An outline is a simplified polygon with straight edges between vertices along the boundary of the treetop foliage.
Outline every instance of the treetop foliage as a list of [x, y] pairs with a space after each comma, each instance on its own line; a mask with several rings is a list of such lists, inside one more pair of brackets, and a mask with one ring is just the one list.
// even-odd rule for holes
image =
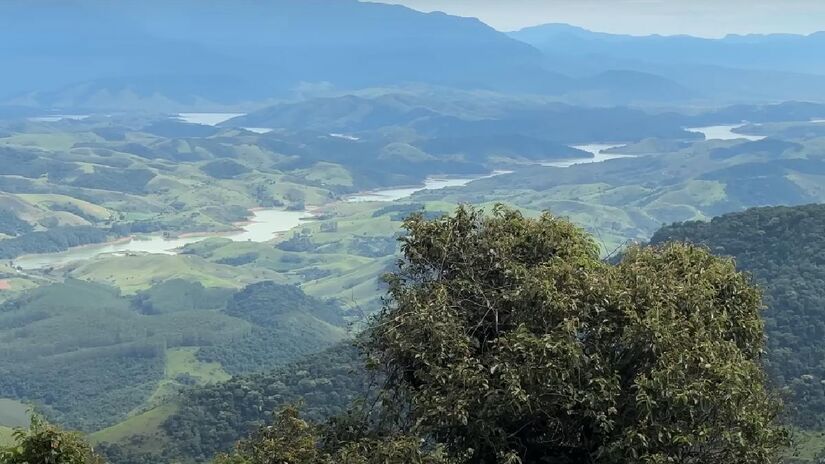
[[[307, 443], [283, 442], [309, 434], [319, 451], [342, 462], [567, 463], [775, 463], [788, 438], [777, 419], [781, 405], [767, 387], [760, 363], [763, 335], [761, 294], [730, 260], [714, 257], [704, 248], [683, 244], [631, 249], [617, 266], [600, 261], [594, 240], [568, 222], [545, 213], [535, 220], [499, 206], [489, 215], [469, 207], [460, 207], [454, 215], [428, 220], [419, 215], [407, 219], [398, 270], [387, 278], [390, 290], [384, 308], [365, 335], [364, 347], [369, 363], [384, 379], [377, 410], [356, 411], [354, 420], [332, 420], [321, 434], [288, 409], [272, 428], [266, 428], [224, 463], [261, 464], [254, 451], [272, 445], [263, 455], [271, 457], [301, 451]], [[327, 462], [314, 458], [287, 462]], [[405, 449], [415, 456], [401, 457]], [[386, 451], [386, 460], [374, 460]]]
[[0, 463], [5, 464], [104, 464], [103, 460], [98, 456], [79, 434], [64, 431], [46, 422], [41, 418], [35, 415], [31, 418], [31, 424], [28, 430], [16, 430], [14, 434], [15, 444], [5, 449], [0, 449]]

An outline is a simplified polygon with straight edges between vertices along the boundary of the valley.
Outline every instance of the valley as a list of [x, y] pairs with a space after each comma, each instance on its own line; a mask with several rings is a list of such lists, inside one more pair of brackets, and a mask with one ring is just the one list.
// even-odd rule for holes
[[[359, 324], [381, 303], [380, 275], [392, 267], [401, 220], [413, 211], [436, 217], [465, 202], [488, 207], [501, 202], [517, 206], [530, 216], [547, 209], [570, 218], [595, 234], [606, 257], [626, 243], [645, 240], [663, 223], [699, 219], [764, 203], [741, 185], [767, 165], [782, 166], [776, 181], [786, 183], [791, 204], [825, 198], [825, 191], [814, 187], [823, 159], [815, 155], [819, 139], [764, 140], [762, 135], [741, 136], [732, 130], [758, 131], [761, 126], [718, 125], [684, 131], [684, 138], [627, 138], [623, 144], [572, 144], [555, 159], [537, 150], [519, 156], [517, 139], [498, 142], [507, 151], [474, 152], [472, 146], [453, 145], [466, 152], [451, 165], [423, 152], [378, 165], [362, 164], [352, 157], [291, 164], [291, 149], [307, 153], [302, 144], [322, 142], [357, 155], [375, 143], [376, 133], [364, 130], [349, 138], [269, 132], [261, 134], [225, 126], [233, 115], [189, 115], [190, 124], [151, 118], [139, 124], [103, 116], [45, 121], [0, 140], [2, 146], [42, 165], [43, 178], [6, 167], [2, 182], [10, 187], [3, 200], [15, 229], [7, 242], [83, 227], [101, 234], [102, 243], [82, 244], [52, 253], [8, 255], [3, 320], [11, 324], [15, 350], [24, 345], [25, 337], [54, 339], [56, 346], [40, 353], [25, 377], [5, 386], [4, 395], [15, 391], [21, 400], [34, 401], [52, 417], [90, 432], [104, 444], [107, 436], [122, 436], [137, 420], [155, 423], [177, 410], [172, 404], [177, 393], [193, 386], [225, 381], [231, 376], [265, 371], [351, 336], [339, 324]], [[297, 286], [299, 292], [343, 307], [338, 325], [297, 313], [271, 326], [229, 313], [226, 295], [239, 295], [259, 282]], [[94, 360], [99, 365], [128, 363], [125, 376], [101, 392], [87, 391], [88, 400], [103, 405], [118, 401], [120, 407], [81, 418], [76, 408], [89, 406], [56, 398], [44, 402], [38, 387], [46, 371], [65, 356]], [[54, 328], [89, 323], [98, 310], [123, 321], [84, 333], [85, 343], [65, 335], [55, 339]], [[142, 173], [144, 184], [100, 184], [111, 165]], [[101, 368], [76, 366], [66, 382], [85, 382]], [[89, 315], [70, 315], [66, 291]], [[135, 142], [109, 141], [98, 134], [104, 128]], [[392, 154], [400, 142], [384, 141]], [[286, 340], [280, 335], [287, 326], [293, 332]], [[50, 310], [46, 301], [65, 301]], [[13, 360], [23, 352], [7, 351]], [[381, 168], [380, 180], [372, 173]]]
[[[80, 434], [49, 442], [47, 451], [82, 438], [94, 446], [76, 464], [362, 464], [538, 462], [814, 464], [825, 459], [825, 102], [824, 33], [697, 36], [618, 34], [553, 23], [506, 31], [474, 18], [358, 0], [271, 0], [256, 2], [26, 2], [0, 2], [6, 73], [0, 73], [0, 462], [33, 464], [13, 430], [40, 427], [38, 418]], [[638, 12], [645, 22], [680, 1]]]

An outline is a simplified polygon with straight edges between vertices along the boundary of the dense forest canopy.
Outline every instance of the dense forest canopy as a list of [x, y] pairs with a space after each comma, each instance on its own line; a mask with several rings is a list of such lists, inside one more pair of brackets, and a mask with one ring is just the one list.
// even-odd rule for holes
[[765, 315], [767, 342], [766, 367], [778, 384], [787, 389], [795, 420], [801, 425], [819, 428], [825, 423], [825, 342], [825, 235], [825, 205], [808, 205], [796, 207], [758, 208], [719, 217], [707, 222], [690, 222], [671, 225], [657, 232], [650, 241], [655, 244], [676, 240], [704, 245], [716, 254], [734, 257], [739, 268], [751, 273], [763, 290], [768, 309]]

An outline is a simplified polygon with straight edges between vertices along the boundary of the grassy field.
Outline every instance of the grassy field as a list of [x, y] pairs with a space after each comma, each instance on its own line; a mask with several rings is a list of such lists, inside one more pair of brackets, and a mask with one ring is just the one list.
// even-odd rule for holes
[[0, 278], [1, 283], [0, 286], [0, 302], [16, 297], [26, 290], [34, 288], [43, 283], [40, 279], [32, 279], [21, 276], [21, 277]]
[[13, 429], [5, 426], [0, 426], [0, 446], [7, 446], [13, 444], [12, 432], [13, 434]]
[[21, 402], [10, 399], [0, 398], [0, 426], [14, 427], [27, 426], [29, 422], [29, 406]]
[[86, 135], [82, 135], [66, 133], [27, 133], [23, 134], [18, 134], [10, 137], [0, 138], [0, 145], [27, 147], [35, 147], [50, 150], [68, 150], [72, 148], [75, 143], [82, 141], [98, 141], [100, 140], [90, 134]]
[[207, 363], [199, 361], [196, 357], [197, 348], [186, 347], [167, 350], [166, 371], [166, 377], [172, 379], [181, 374], [189, 374], [203, 384], [223, 381], [227, 380], [231, 377], [218, 363]]
[[103, 443], [117, 443], [129, 439], [133, 444], [138, 441], [133, 437], [143, 437], [139, 441], [151, 451], [153, 439], [159, 438], [162, 423], [177, 409], [177, 405], [173, 403], [167, 403], [158, 407], [137, 415], [132, 416], [120, 423], [111, 427], [101, 430], [90, 435], [90, 439], [94, 444]]
[[58, 204], [69, 204], [75, 206], [88, 215], [96, 218], [100, 220], [106, 220], [114, 213], [106, 208], [95, 204], [65, 195], [53, 194], [17, 194], [18, 197], [32, 204], [42, 208], [48, 208], [53, 205]]
[[197, 256], [185, 255], [165, 255], [153, 254], [103, 258], [81, 263], [67, 273], [74, 278], [103, 283], [119, 288], [124, 294], [131, 294], [148, 288], [157, 283], [172, 279], [183, 279], [200, 282], [207, 287], [239, 288], [246, 283], [262, 280], [284, 281], [283, 275], [264, 269], [239, 269], [209, 262]]
[[793, 445], [789, 455], [791, 462], [801, 462], [814, 464], [821, 461], [815, 460], [821, 457], [825, 451], [825, 431], [794, 431], [792, 435]]
[[231, 377], [219, 363], [209, 363], [200, 361], [195, 357], [199, 347], [182, 347], [169, 349], [166, 352], [165, 377], [158, 385], [155, 391], [146, 403], [140, 410], [150, 407], [154, 408], [170, 401], [185, 386], [181, 381], [183, 377], [200, 385], [229, 380]]

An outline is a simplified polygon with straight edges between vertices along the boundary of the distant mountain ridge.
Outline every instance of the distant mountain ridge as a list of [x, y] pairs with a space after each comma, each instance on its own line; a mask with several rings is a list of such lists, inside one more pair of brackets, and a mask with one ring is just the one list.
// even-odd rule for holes
[[548, 66], [563, 69], [570, 75], [586, 76], [615, 69], [643, 72], [669, 79], [692, 90], [706, 99], [734, 103], [750, 101], [772, 102], [793, 99], [822, 101], [825, 88], [825, 63], [819, 58], [825, 54], [825, 31], [808, 35], [779, 34], [763, 35], [730, 35], [720, 39], [712, 39], [681, 35], [671, 36], [652, 35], [638, 36], [603, 33], [565, 24], [545, 24], [511, 32], [509, 36], [532, 45], [545, 53]]
[[6, 73], [0, 77], [0, 86], [7, 95], [24, 95], [19, 102], [78, 106], [88, 100], [83, 93], [99, 98], [128, 92], [145, 97], [194, 98], [223, 103], [289, 95], [302, 87], [358, 88], [412, 82], [493, 89], [543, 92], [569, 80], [540, 67], [541, 53], [531, 46], [508, 37], [477, 20], [438, 14], [425, 14], [400, 6], [344, 0], [194, 1], [165, 2], [150, 0], [137, 4], [83, 0], [32, 4], [21, 0], [0, 3], [0, 15], [8, 25], [0, 30], [0, 43], [16, 45], [3, 47]]
[[825, 74], [825, 65], [820, 58], [825, 50], [825, 32], [819, 32], [808, 35], [780, 34], [728, 35], [719, 39], [706, 38], [683, 35], [664, 36], [660, 35], [637, 36], [597, 32], [566, 24], [545, 24], [511, 32], [509, 36], [547, 52], [580, 53], [594, 55], [604, 55], [627, 60], [635, 60], [664, 63], [678, 63], [699, 64], [757, 70], [782, 70], [788, 72], [807, 74]]
[[223, 110], [260, 107], [261, 102], [292, 101], [324, 95], [332, 96], [359, 90], [417, 86], [551, 97], [566, 103], [591, 106], [638, 105], [765, 103], [787, 100], [825, 101], [825, 65], [819, 57], [825, 55], [825, 33], [809, 35], [732, 36], [717, 40], [683, 36], [627, 36], [592, 32], [569, 25], [544, 25], [504, 34], [476, 19], [416, 11], [402, 6], [352, 0], [216, 0], [208, 2], [148, 0], [138, 3], [73, 0], [45, 2], [0, 1], [0, 50], [3, 54], [5, 72], [0, 75], [0, 105], [94, 112], [126, 110], [159, 111]]
[[174, 111], [181, 108], [216, 108], [251, 105], [266, 99], [290, 99], [327, 93], [415, 84], [508, 93], [550, 95], [576, 102], [604, 104], [657, 101], [679, 101], [695, 96], [690, 89], [667, 78], [639, 70], [619, 75], [598, 71], [583, 79], [571, 77], [563, 66], [553, 66], [536, 47], [496, 30], [478, 20], [439, 13], [424, 13], [401, 6], [350, 0], [219, 0], [210, 2], [149, 0], [137, 3], [78, 0], [33, 3], [20, 0], [0, 2], [0, 14], [6, 27], [0, 28], [0, 44], [7, 72], [0, 76], [0, 103], [31, 107], [87, 109], [91, 111], [128, 109]]

